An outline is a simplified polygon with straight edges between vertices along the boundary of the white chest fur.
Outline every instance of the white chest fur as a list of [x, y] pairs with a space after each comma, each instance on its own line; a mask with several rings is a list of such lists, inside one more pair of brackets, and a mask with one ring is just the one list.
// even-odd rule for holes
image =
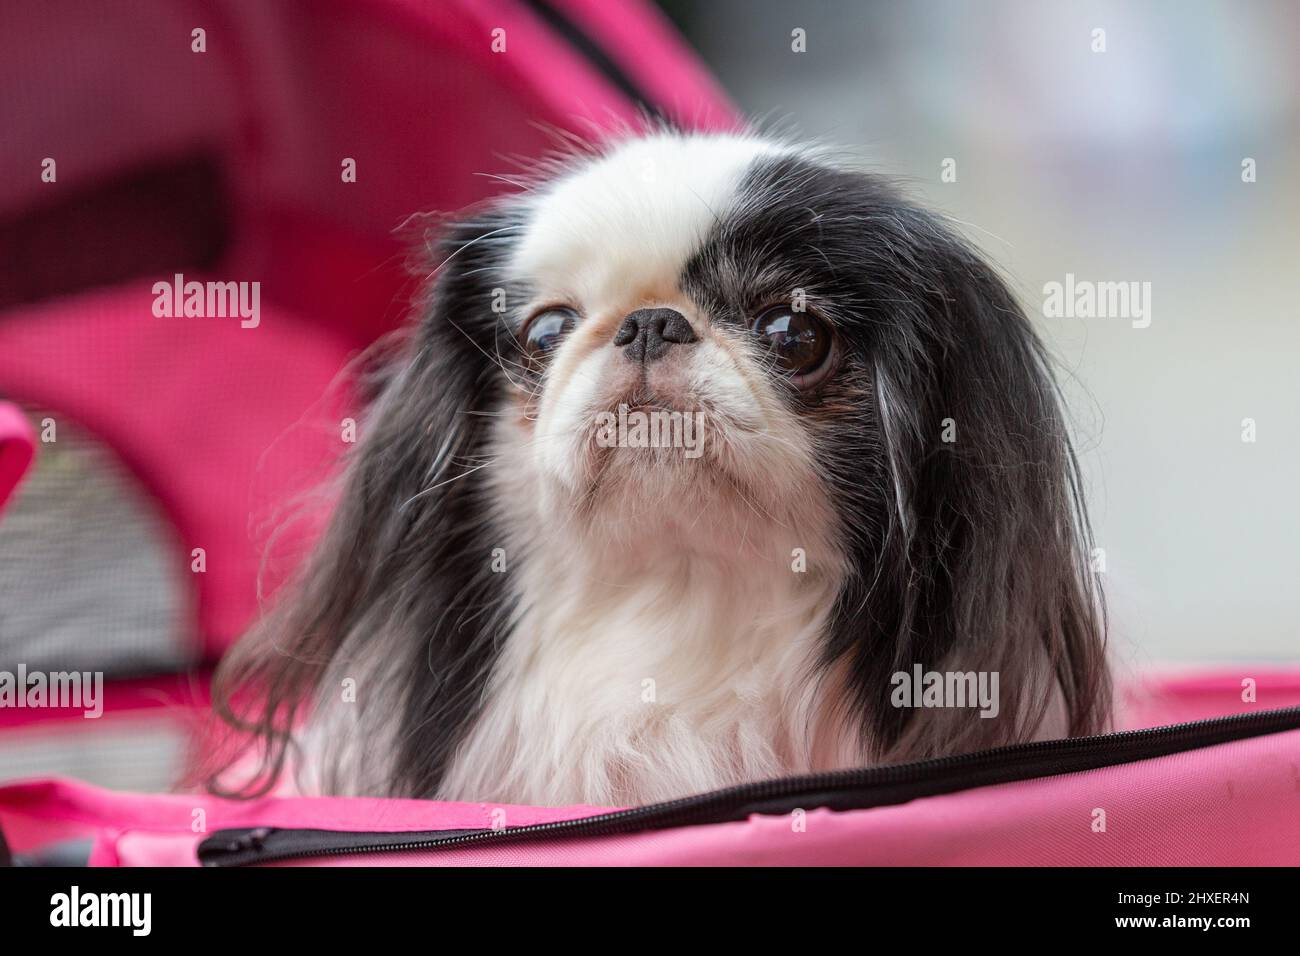
[[579, 802], [606, 805], [636, 804], [852, 761], [852, 746], [833, 724], [834, 694], [816, 663], [820, 634], [834, 595], [830, 583], [775, 561], [761, 566], [738, 555], [733, 563], [687, 555], [670, 560], [660, 553], [629, 568], [538, 553], [523, 570], [523, 608], [495, 667], [485, 704], [439, 789], [441, 798], [553, 805]]

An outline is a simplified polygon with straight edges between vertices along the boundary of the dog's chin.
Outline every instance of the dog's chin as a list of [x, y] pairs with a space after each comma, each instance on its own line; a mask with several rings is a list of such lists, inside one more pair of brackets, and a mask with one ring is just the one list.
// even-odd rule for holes
[[603, 539], [652, 549], [657, 542], [685, 553], [719, 552], [733, 557], [741, 540], [753, 533], [753, 524], [774, 509], [773, 502], [765, 502], [744, 464], [754, 457], [748, 446], [761, 437], [725, 424], [713, 410], [645, 399], [634, 405], [625, 405], [622, 420], [618, 408], [609, 409], [614, 421], [634, 421], [635, 413], [673, 415], [672, 421], [685, 421], [694, 414], [694, 431], [675, 436], [683, 440], [656, 445], [640, 441], [634, 431], [626, 430], [615, 436], [621, 439], [612, 443], [594, 429], [583, 444], [574, 448], [569, 474], [578, 480], [561, 492], [571, 518]]
[[[700, 409], [675, 407], [667, 402], [650, 399], [617, 405], [604, 413], [605, 420], [613, 423], [613, 429], [593, 428], [580, 454], [583, 458], [579, 470], [585, 477], [584, 496], [590, 504], [626, 504], [633, 495], [645, 504], [655, 506], [675, 501], [682, 503], [710, 495], [720, 480], [730, 477], [724, 474], [725, 456], [720, 456], [710, 440], [708, 413]], [[637, 431], [637, 420], [669, 422], [657, 432], [649, 428]]]

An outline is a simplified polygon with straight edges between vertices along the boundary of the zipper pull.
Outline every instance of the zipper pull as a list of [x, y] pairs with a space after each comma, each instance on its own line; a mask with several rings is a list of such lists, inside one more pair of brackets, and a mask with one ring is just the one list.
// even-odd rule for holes
[[275, 828], [263, 827], [257, 827], [240, 834], [232, 840], [225, 844], [224, 849], [228, 852], [260, 851], [268, 837], [275, 832]]

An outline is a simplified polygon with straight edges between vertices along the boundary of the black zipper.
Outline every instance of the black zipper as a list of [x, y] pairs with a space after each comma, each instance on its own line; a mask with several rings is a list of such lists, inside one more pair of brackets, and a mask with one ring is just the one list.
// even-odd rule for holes
[[797, 809], [861, 810], [979, 787], [1119, 765], [1252, 737], [1300, 729], [1300, 706], [1139, 730], [1015, 745], [984, 751], [895, 765], [828, 772], [735, 786], [694, 796], [579, 819], [511, 828], [396, 832], [357, 832], [259, 827], [216, 831], [198, 846], [198, 860], [204, 866], [234, 866], [335, 855], [426, 850], [482, 844], [615, 835], [674, 827], [742, 821], [752, 814], [785, 814]]

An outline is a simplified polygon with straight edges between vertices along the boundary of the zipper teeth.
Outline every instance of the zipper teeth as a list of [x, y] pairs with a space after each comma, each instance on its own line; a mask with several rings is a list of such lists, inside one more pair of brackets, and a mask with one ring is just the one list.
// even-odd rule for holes
[[[734, 786], [704, 794], [592, 816], [496, 830], [476, 830], [457, 835], [385, 844], [378, 843], [280, 850], [238, 859], [224, 865], [240, 865], [319, 857], [422, 850], [498, 841], [511, 841], [560, 831], [567, 837], [597, 836], [622, 831], [628, 825], [652, 820], [659, 826], [680, 825], [738, 802], [770, 799], [811, 790], [829, 790], [908, 783], [974, 765], [995, 767], [1009, 758], [1061, 755], [1082, 756], [1110, 746], [1120, 749], [1114, 764], [1145, 759], [1122, 750], [1126, 744], [1160, 744], [1214, 730], [1247, 730], [1275, 725], [1277, 730], [1300, 728], [1300, 706], [1241, 715], [1231, 715], [1154, 728], [1013, 745], [988, 750], [880, 767], [849, 769]], [[1048, 770], [1032, 776], [1046, 776], [1066, 771]], [[225, 851], [239, 858], [251, 851]], [[1231, 742], [1233, 736], [1203, 745]]]

